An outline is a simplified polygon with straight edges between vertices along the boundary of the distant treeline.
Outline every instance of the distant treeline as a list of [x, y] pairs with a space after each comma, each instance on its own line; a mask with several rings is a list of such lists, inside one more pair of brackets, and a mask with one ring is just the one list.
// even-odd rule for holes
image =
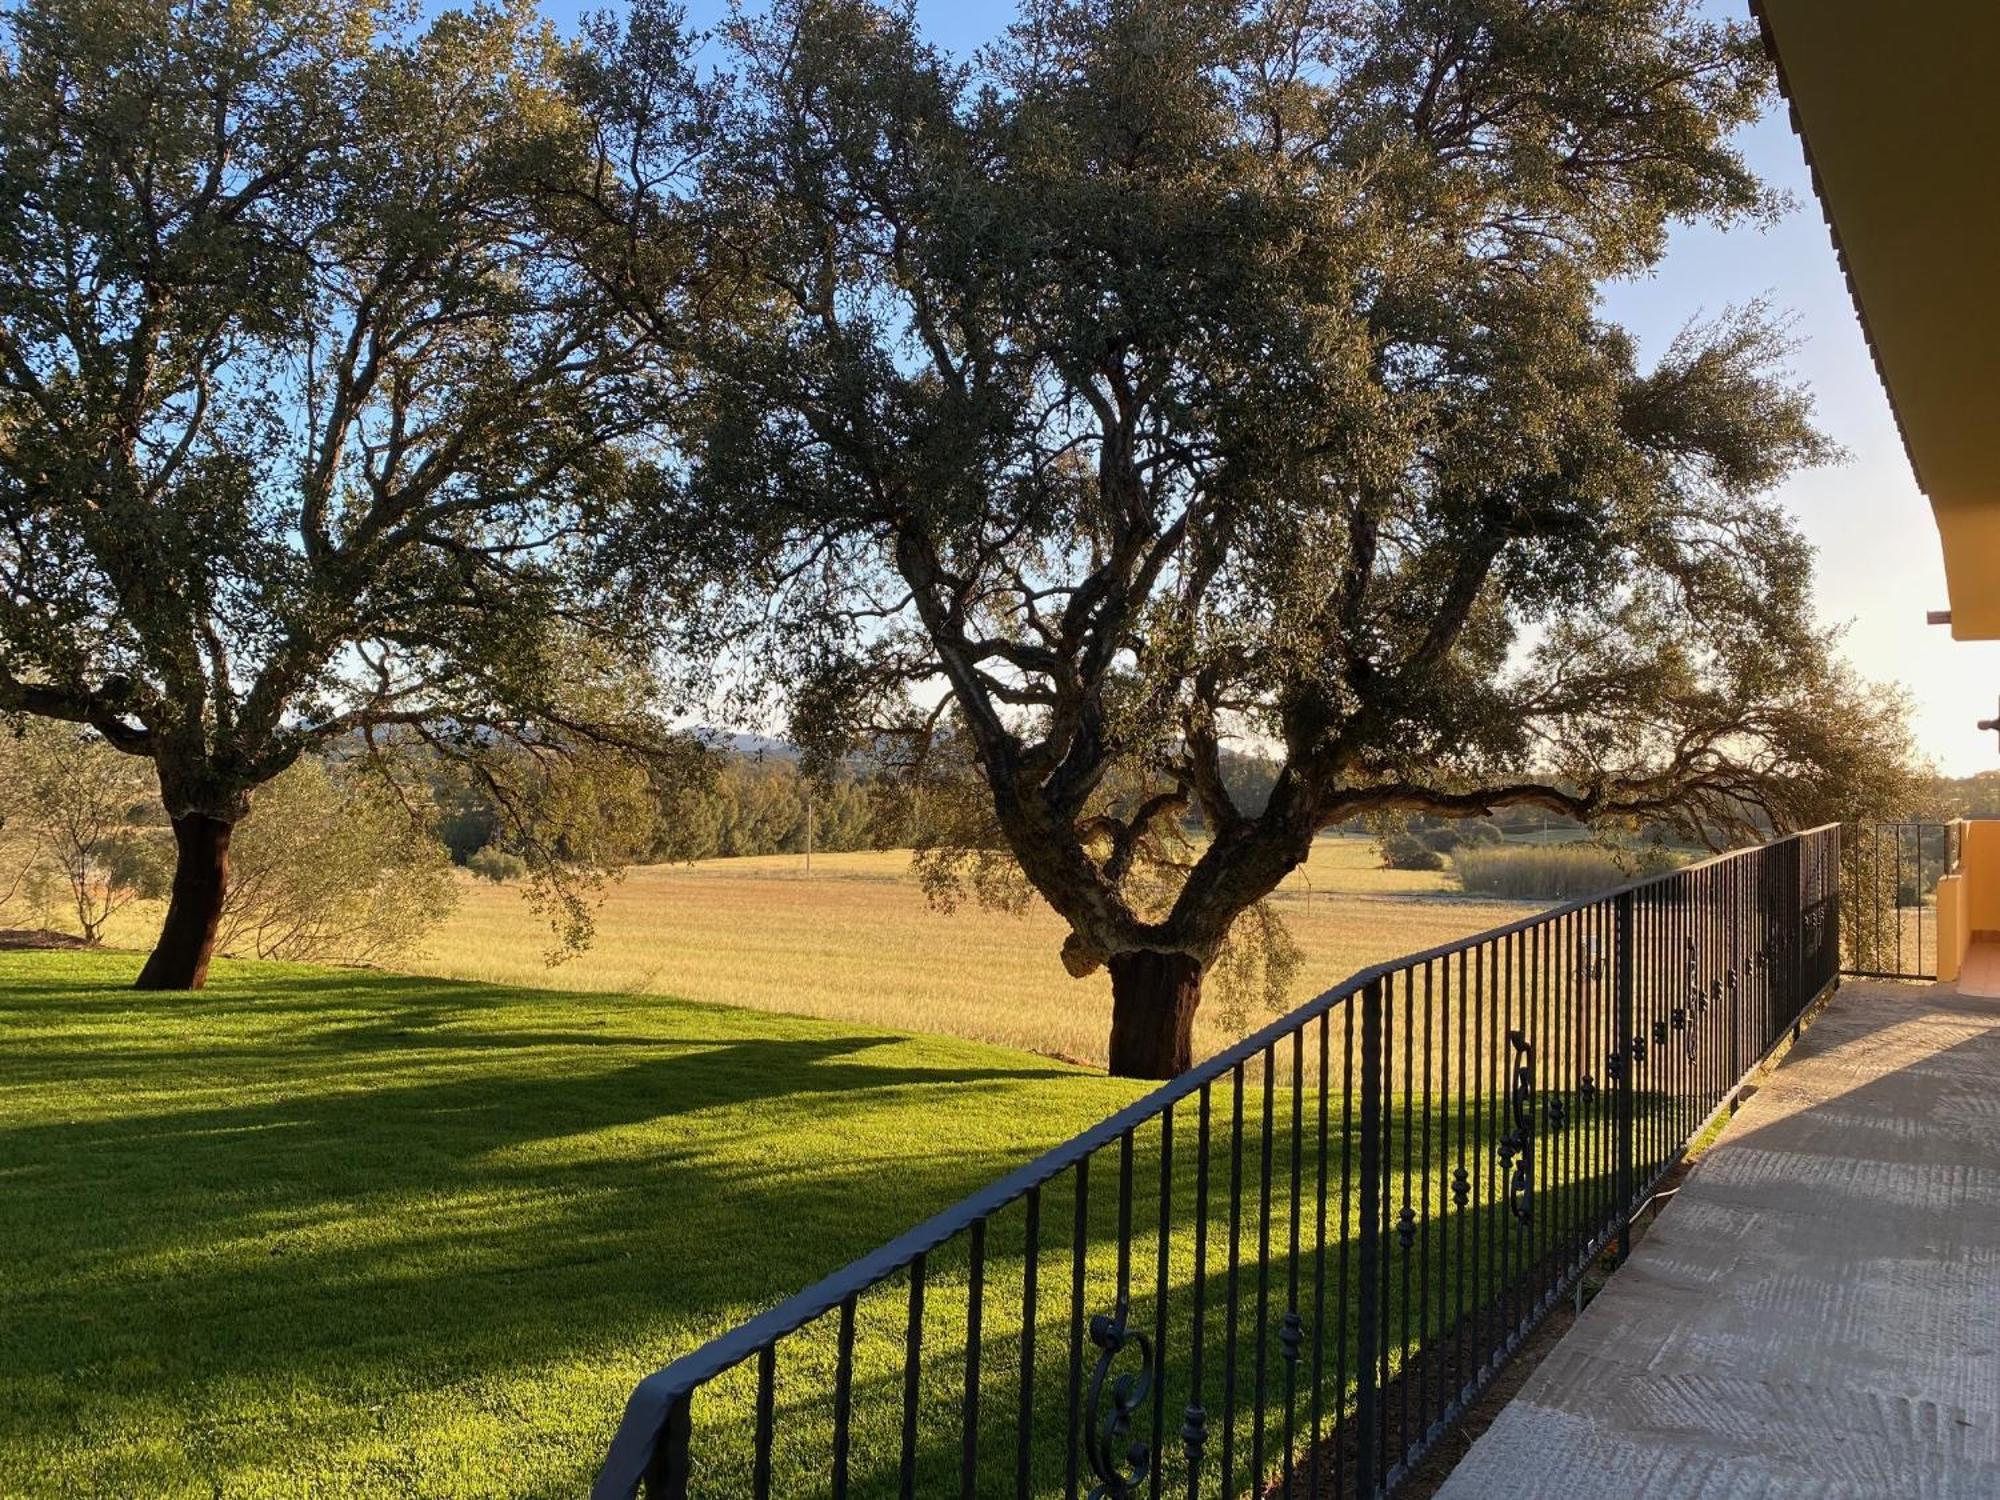
[[[724, 857], [802, 853], [808, 848], [828, 852], [908, 846], [921, 840], [923, 803], [907, 786], [857, 757], [823, 778], [805, 776], [789, 751], [710, 749], [703, 774], [677, 778], [671, 786], [647, 788], [632, 782], [599, 782], [590, 794], [600, 800], [649, 799], [651, 804], [618, 821], [629, 831], [629, 847], [605, 852], [631, 862], [677, 862]], [[458, 863], [465, 864], [490, 847], [506, 845], [508, 820], [501, 816], [492, 789], [442, 763], [430, 779], [440, 837]], [[1275, 763], [1247, 754], [1224, 753], [1224, 781], [1239, 807], [1254, 815], [1265, 807], [1275, 780]]]
[[1934, 788], [1935, 813], [1929, 814], [1943, 820], [1957, 817], [1990, 818], [2000, 817], [2000, 771], [1987, 771], [1965, 778], [1938, 778]]
[[[675, 862], [724, 857], [803, 853], [807, 847], [826, 852], [909, 846], [923, 841], [924, 802], [906, 783], [857, 756], [825, 778], [806, 777], [788, 749], [745, 750], [723, 746], [709, 749], [700, 773], [676, 778], [668, 787], [608, 779], [594, 784], [588, 798], [597, 802], [644, 801], [612, 821], [625, 830], [622, 847], [601, 851], [624, 862]], [[1583, 827], [1568, 817], [1529, 807], [1511, 807], [1472, 821], [1419, 816], [1390, 820], [1397, 826], [1372, 830], [1387, 845], [1394, 841], [1407, 867], [1438, 868], [1461, 842], [1499, 838], [1558, 841], [1584, 836]], [[457, 862], [464, 864], [491, 846], [506, 844], [506, 825], [488, 788], [441, 764], [430, 788], [439, 814], [439, 834]], [[1263, 811], [1275, 781], [1276, 763], [1252, 754], [1225, 751], [1222, 761], [1225, 784], [1237, 806], [1252, 816]], [[1200, 834], [1200, 816], [1189, 814], [1188, 830]], [[1419, 865], [1416, 849], [1430, 855]]]

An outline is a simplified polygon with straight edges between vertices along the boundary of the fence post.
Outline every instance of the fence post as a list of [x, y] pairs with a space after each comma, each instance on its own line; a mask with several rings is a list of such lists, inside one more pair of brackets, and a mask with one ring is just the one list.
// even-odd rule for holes
[[1634, 894], [1628, 890], [1616, 897], [1614, 947], [1617, 1029], [1613, 1051], [1619, 1062], [1617, 1076], [1618, 1191], [1620, 1200], [1619, 1263], [1623, 1263], [1630, 1255], [1630, 1231], [1635, 1197], [1633, 1061], [1628, 1051], [1634, 1031], [1635, 999], [1635, 969]]
[[1786, 1014], [1792, 1018], [1792, 1040], [1798, 1040], [1798, 1017], [1806, 1005], [1806, 835], [1793, 833], [1784, 843], [1787, 870], [1783, 880], [1786, 897], [1786, 925], [1790, 930], [1792, 993], [1786, 1000]]
[[1384, 1120], [1382, 1065], [1382, 982], [1378, 979], [1367, 984], [1359, 996], [1362, 1009], [1359, 1224], [1358, 1343], [1356, 1414], [1356, 1494], [1366, 1500], [1377, 1492], [1377, 1365], [1381, 1328], [1380, 1287], [1382, 1129]]
[[[1827, 966], [1831, 982], [1836, 992], [1839, 987], [1842, 947], [1841, 900], [1844, 882], [1841, 860], [1842, 852], [1842, 826], [1835, 824], [1829, 836], [1831, 851], [1828, 879], [1830, 884], [1831, 938], [1831, 958]], [[1919, 871], [1917, 878], [1918, 914], [1918, 969], [1922, 970], [1922, 882], [1921, 863], [1922, 825], [1918, 825]]]
[[674, 1398], [669, 1407], [644, 1479], [643, 1492], [647, 1500], [688, 1500], [691, 1471], [691, 1392]]

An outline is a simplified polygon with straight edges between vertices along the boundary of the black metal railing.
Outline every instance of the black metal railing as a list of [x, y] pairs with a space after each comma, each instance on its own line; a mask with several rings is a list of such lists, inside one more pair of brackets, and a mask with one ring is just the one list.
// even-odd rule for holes
[[1838, 980], [1840, 831], [1831, 826], [1688, 867], [1360, 974], [797, 1296], [706, 1343], [637, 1386], [593, 1492], [598, 1500], [702, 1496], [1104, 1497], [1375, 1496], [1394, 1490], [1594, 1259], [1626, 1235], [1631, 1217], [1741, 1080]]
[[1842, 834], [1842, 971], [1860, 977], [1921, 980], [1936, 979], [1939, 941], [1936, 896], [1937, 882], [1958, 864], [1958, 824], [1902, 821], [1847, 824]]

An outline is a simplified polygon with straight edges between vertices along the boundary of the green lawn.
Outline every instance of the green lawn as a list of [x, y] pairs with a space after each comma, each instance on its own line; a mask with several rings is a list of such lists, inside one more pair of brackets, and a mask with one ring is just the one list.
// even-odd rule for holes
[[441, 1497], [575, 1495], [587, 1484], [632, 1380], [1135, 1097], [1134, 1088], [1003, 1048], [649, 998], [510, 989], [302, 967], [219, 963], [205, 993], [180, 997], [130, 993], [137, 955], [8, 953], [0, 961], [0, 1495]]
[[[582, 1494], [633, 1381], [1135, 1098], [1141, 1088], [998, 1047], [656, 998], [519, 989], [300, 967], [225, 963], [194, 997], [133, 994], [134, 955], [0, 954], [0, 1495], [526, 1497]], [[1339, 1187], [1355, 1145], [1336, 1093], [1327, 1127], [1328, 1221], [1317, 1223], [1317, 1091], [1263, 1090], [1253, 1067], [1239, 1098], [1226, 1078], [1213, 1088], [1205, 1261], [1197, 1263], [1199, 1100], [1176, 1108], [1166, 1261], [1160, 1260], [1163, 1121], [1134, 1133], [1129, 1278], [1133, 1325], [1167, 1330], [1157, 1419], [1167, 1487], [1186, 1490], [1179, 1413], [1194, 1399], [1211, 1413], [1203, 1492], [1237, 1494], [1280, 1462], [1288, 1390], [1302, 1447], [1316, 1404], [1331, 1413], [1352, 1396], [1358, 1263]], [[1396, 1091], [1385, 1103], [1384, 1208], [1423, 1226], [1382, 1268], [1393, 1368], [1412, 1339], [1442, 1338], [1446, 1357], [1391, 1406], [1391, 1439], [1417, 1434], [1469, 1368], [1450, 1351], [1484, 1349], [1518, 1317], [1540, 1261], [1592, 1216], [1606, 1185], [1605, 1116], [1571, 1099], [1578, 1127], [1547, 1138], [1537, 1160], [1550, 1187], [1531, 1234], [1509, 1216], [1492, 1163], [1504, 1112], [1479, 1086], [1412, 1110]], [[1031, 1375], [1033, 1493], [1064, 1493], [1072, 1307], [1107, 1313], [1119, 1302], [1119, 1150], [1094, 1156], [1081, 1216], [1074, 1173], [1042, 1193]], [[986, 1225], [976, 1492], [1012, 1494], [1021, 1376], [1028, 1205], [1017, 1201]], [[958, 1492], [971, 1267], [964, 1235], [931, 1256], [926, 1276], [917, 1493]], [[853, 1494], [897, 1492], [908, 1280], [900, 1274], [859, 1300], [853, 1377]], [[827, 1492], [835, 1318], [784, 1341], [776, 1362], [774, 1495], [807, 1500]], [[745, 1365], [703, 1390], [696, 1409], [697, 1495], [709, 1500], [746, 1496], [756, 1370]], [[1405, 994], [1384, 1054], [1413, 1081], [1421, 1009]], [[1302, 1365], [1281, 1359], [1296, 1235]], [[1206, 1362], [1194, 1387], [1191, 1306], [1203, 1295]], [[1450, 1171], [1475, 1171], [1471, 1205], [1451, 1209]], [[1471, 1327], [1458, 1321], [1497, 1296], [1505, 1310]], [[1293, 1131], [1304, 1143], [1297, 1197], [1290, 1184]], [[1342, 1016], [1326, 1038], [1336, 1058], [1349, 1043]], [[1083, 1287], [1070, 1270], [1081, 1224]], [[1220, 1475], [1233, 1410], [1231, 1478]]]

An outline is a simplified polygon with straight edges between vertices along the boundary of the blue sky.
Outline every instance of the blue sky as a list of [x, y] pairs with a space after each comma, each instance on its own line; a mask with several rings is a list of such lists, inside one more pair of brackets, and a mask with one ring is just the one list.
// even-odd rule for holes
[[[1797, 141], [1780, 106], [1743, 136], [1742, 146], [1754, 167], [1795, 199], [1794, 210], [1774, 226], [1729, 231], [1687, 227], [1676, 233], [1667, 257], [1650, 277], [1606, 289], [1606, 314], [1630, 327], [1648, 352], [1657, 352], [1688, 319], [1762, 297], [1797, 316], [1795, 370], [1813, 388], [1820, 422], [1850, 454], [1847, 463], [1796, 477], [1779, 493], [1818, 550], [1815, 597], [1822, 620], [1846, 627], [1846, 652], [1865, 676], [1904, 683], [1915, 695], [1918, 744], [1950, 775], [2000, 768], [2000, 747], [1973, 724], [1993, 714], [2000, 689], [2000, 643], [1960, 643], [1925, 622], [1925, 611], [1947, 605], [1939, 546], [1927, 503], [1916, 486], [1837, 264]], [[920, 0], [919, 13], [933, 38], [952, 51], [970, 51], [1002, 26], [1012, 6], [956, 0]], [[700, 27], [723, 14], [723, 0], [688, 0], [690, 21]], [[1747, 0], [1714, 0], [1707, 8], [1717, 15], [1747, 16]], [[547, 0], [547, 12], [562, 22], [575, 15], [575, 0]]]

